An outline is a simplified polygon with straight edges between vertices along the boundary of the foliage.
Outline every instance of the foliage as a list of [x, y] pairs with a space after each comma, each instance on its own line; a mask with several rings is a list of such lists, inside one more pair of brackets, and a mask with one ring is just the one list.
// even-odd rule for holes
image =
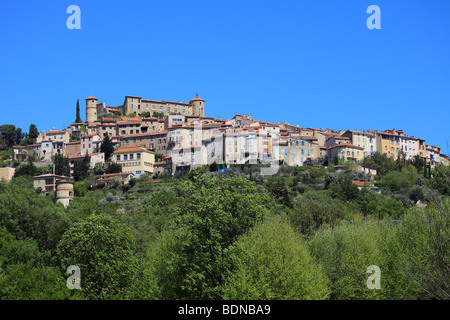
[[333, 198], [339, 199], [343, 201], [356, 200], [359, 194], [359, 190], [357, 186], [352, 183], [351, 175], [347, 174], [339, 174], [337, 181], [330, 184], [330, 190]]
[[74, 193], [75, 197], [83, 197], [86, 195], [87, 191], [87, 187], [85, 182], [83, 181], [79, 181], [74, 183]]
[[0, 126], [0, 150], [6, 150], [10, 148], [14, 145], [20, 145], [23, 138], [24, 138], [24, 134], [22, 132], [21, 128], [17, 128], [13, 125], [12, 125], [5, 124]]
[[[186, 180], [177, 185], [176, 191], [180, 207], [176, 211], [176, 226], [169, 234], [165, 234], [157, 246], [153, 247], [149, 254], [155, 259], [154, 264], [157, 273], [164, 276], [158, 278], [158, 285], [161, 289], [159, 298], [166, 299], [219, 299], [221, 295], [221, 290], [225, 280], [224, 276], [231, 267], [232, 262], [230, 256], [236, 239], [247, 231], [265, 216], [269, 215], [272, 203], [270, 196], [254, 183], [242, 178], [230, 178], [220, 179], [200, 176], [194, 181]], [[159, 258], [155, 256], [164, 252]]]
[[411, 179], [409, 176], [404, 173], [395, 171], [392, 171], [384, 176], [378, 181], [374, 184], [384, 190], [393, 191], [391, 192], [403, 191], [407, 190], [412, 186]]
[[16, 178], [8, 183], [0, 182], [0, 226], [4, 227], [14, 236], [18, 239], [22, 239], [31, 238], [37, 241], [40, 248], [51, 250], [55, 248], [61, 236], [68, 227], [69, 222], [61, 207], [55, 205], [49, 198], [40, 196], [35, 192], [34, 188], [28, 186], [25, 178]]
[[80, 115], [80, 110], [79, 99], [77, 99], [76, 108], [76, 116], [75, 123], [81, 123], [83, 122]]
[[308, 240], [308, 246], [313, 256], [323, 265], [325, 273], [329, 278], [331, 282], [331, 293], [330, 298], [334, 300], [375, 299], [381, 298], [381, 292], [377, 290], [371, 290], [367, 287], [366, 283], [368, 276], [366, 272], [368, 267], [373, 265], [381, 266], [383, 261], [381, 252], [383, 232], [381, 227], [374, 220], [366, 220], [361, 222], [343, 223], [333, 228], [329, 227], [322, 228]]
[[113, 162], [109, 162], [105, 170], [106, 175], [107, 174], [116, 173], [121, 173], [122, 171], [122, 167], [119, 163]]
[[327, 284], [327, 279], [323, 272], [321, 267], [314, 262], [299, 236], [282, 218], [276, 217], [265, 221], [254, 228], [247, 234], [240, 237], [236, 243], [236, 247], [233, 257], [235, 268], [228, 277], [223, 292], [223, 299], [242, 300], [281, 300], [328, 299], [329, 291]]
[[320, 227], [325, 224], [330, 225], [334, 225], [344, 218], [345, 214], [345, 209], [339, 200], [329, 201], [323, 201], [301, 198], [295, 202], [292, 210], [289, 213], [289, 219], [295, 229], [300, 233], [308, 236], [312, 234]]
[[398, 236], [397, 258], [398, 264], [404, 274], [419, 287], [417, 297], [423, 299], [429, 298], [450, 300], [450, 284], [448, 271], [450, 267], [450, 198], [442, 199], [437, 195], [433, 194], [431, 196], [432, 202], [424, 209], [416, 208], [409, 213], [399, 225]]
[[284, 205], [288, 207], [292, 207], [292, 197], [291, 199], [292, 192], [291, 188], [287, 180], [282, 177], [270, 176], [266, 183], [266, 187], [269, 192], [273, 195], [277, 202]]
[[39, 250], [36, 241], [30, 239], [22, 240], [18, 240], [5, 229], [0, 227], [0, 300], [44, 300], [55, 299], [59, 300], [74, 299], [78, 297], [77, 292], [70, 292], [65, 285], [65, 280], [57, 268], [45, 265], [45, 261], [48, 260], [47, 254]]
[[433, 179], [431, 180], [430, 187], [435, 190], [437, 190], [440, 194], [450, 196], [450, 166], [445, 166], [441, 164], [436, 166], [433, 172]]
[[78, 181], [86, 179], [89, 176], [90, 172], [90, 157], [86, 154], [81, 161], [79, 160], [74, 162], [74, 170], [73, 177], [75, 181]]
[[154, 111], [152, 115], [152, 117], [160, 118], [164, 118], [165, 116], [163, 112], [158, 112]]
[[57, 175], [65, 176], [69, 177], [70, 175], [70, 167], [69, 158], [67, 157], [63, 157], [58, 150], [54, 157], [55, 173]]
[[103, 139], [100, 149], [100, 152], [103, 152], [105, 155], [105, 159], [107, 160], [111, 159], [110, 158], [114, 152], [114, 146], [108, 134], [106, 134]]
[[83, 296], [89, 299], [116, 299], [123, 296], [135, 275], [137, 267], [137, 261], [134, 252], [134, 239], [131, 231], [128, 226], [119, 222], [118, 220], [105, 214], [93, 215], [80, 222], [75, 223], [63, 236], [58, 245], [58, 257], [60, 258], [62, 271], [71, 265], [76, 265], [80, 268], [81, 274], [81, 292]]

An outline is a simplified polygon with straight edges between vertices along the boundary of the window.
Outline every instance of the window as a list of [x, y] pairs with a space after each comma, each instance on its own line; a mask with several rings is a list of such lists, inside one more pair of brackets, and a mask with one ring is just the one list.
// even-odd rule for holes
[[310, 155], [310, 149], [307, 149], [307, 155]]
[[279, 150], [279, 154], [282, 154], [282, 150], [280, 148]]
[[294, 162], [295, 161], [293, 156], [292, 158], [292, 162]]
[[288, 157], [285, 157], [285, 162], [288, 162]]
[[120, 161], [120, 155], [117, 155], [116, 160], [119, 161]]
[[[286, 148], [284, 149], [284, 153], [286, 156], [288, 152]], [[286, 159], [286, 161], [287, 161], [287, 160]]]
[[141, 159], [141, 154], [139, 152], [137, 155], [137, 159]]
[[302, 157], [301, 157], [300, 160], [302, 163], [304, 158]]
[[291, 154], [294, 155], [295, 155], [295, 150], [293, 149], [291, 149]]
[[128, 156], [126, 155], [124, 155], [123, 158], [124, 161], [128, 160]]
[[134, 158], [134, 154], [130, 154], [130, 160], [133, 160]]

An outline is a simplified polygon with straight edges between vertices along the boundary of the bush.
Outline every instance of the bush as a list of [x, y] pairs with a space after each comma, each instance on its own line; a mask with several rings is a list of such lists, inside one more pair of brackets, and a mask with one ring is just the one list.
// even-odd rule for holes
[[450, 285], [448, 272], [450, 265], [450, 199], [441, 199], [432, 196], [432, 202], [424, 209], [414, 208], [407, 214], [399, 226], [397, 238], [397, 256], [398, 266], [411, 282], [416, 283], [415, 290], [410, 290], [409, 294], [416, 293], [412, 298], [423, 299], [450, 299]]
[[85, 196], [87, 192], [87, 188], [86, 183], [82, 181], [79, 181], [74, 183], [74, 193], [75, 197], [83, 197]]
[[334, 300], [375, 299], [383, 298], [381, 290], [370, 290], [366, 284], [368, 278], [367, 269], [370, 265], [382, 266], [383, 260], [381, 248], [383, 247], [382, 241], [383, 235], [382, 229], [378, 223], [372, 220], [365, 220], [361, 222], [343, 223], [334, 228], [328, 227], [323, 228], [309, 239], [307, 243], [312, 255], [316, 259], [323, 265], [325, 273], [331, 281], [331, 293], [330, 298]]
[[411, 182], [411, 178], [407, 175], [403, 173], [395, 171], [392, 171], [386, 175], [380, 180], [375, 183], [376, 185], [377, 186], [384, 190], [387, 190], [393, 192], [398, 192], [404, 190], [408, 190], [412, 184]]
[[58, 246], [58, 257], [61, 263], [61, 269], [65, 272], [68, 266], [76, 265], [80, 268], [81, 274], [81, 292], [83, 296], [89, 299], [116, 299], [124, 296], [133, 280], [137, 269], [137, 261], [134, 254], [135, 246], [133, 237], [131, 231], [128, 227], [117, 220], [105, 214], [91, 216], [80, 222], [74, 224], [63, 236]]
[[289, 214], [289, 218], [294, 228], [301, 233], [308, 236], [312, 234], [320, 227], [325, 224], [335, 225], [344, 218], [345, 212], [345, 208], [338, 199], [330, 202], [324, 202], [316, 200], [306, 199], [301, 199], [295, 203], [293, 208]]
[[247, 234], [240, 237], [236, 244], [235, 252], [233, 256], [233, 262], [235, 269], [227, 278], [223, 292], [223, 299], [242, 300], [309, 300], [328, 299], [329, 291], [327, 284], [327, 279], [320, 266], [315, 263], [299, 237], [289, 225], [279, 217], [274, 217], [258, 225]]

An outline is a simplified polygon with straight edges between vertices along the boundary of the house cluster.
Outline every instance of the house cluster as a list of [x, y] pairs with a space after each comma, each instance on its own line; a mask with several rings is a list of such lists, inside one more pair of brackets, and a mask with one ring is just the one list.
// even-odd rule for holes
[[[371, 130], [359, 131], [355, 130], [337, 131], [330, 129], [304, 128], [292, 125], [286, 122], [277, 124], [253, 119], [251, 115], [236, 114], [230, 119], [215, 118], [205, 116], [205, 101], [197, 96], [187, 103], [179, 102], [150, 100], [135, 96], [126, 96], [123, 105], [114, 107], [108, 105], [91, 96], [86, 99], [86, 122], [73, 123], [64, 130], [53, 130], [40, 133], [34, 144], [26, 146], [13, 146], [13, 156], [16, 160], [31, 157], [38, 161], [51, 162], [53, 156], [57, 153], [69, 158], [72, 174], [75, 162], [83, 159], [86, 154], [90, 156], [92, 169], [97, 163], [106, 163], [105, 155], [101, 151], [101, 145], [105, 136], [109, 136], [115, 150], [111, 160], [121, 165], [123, 173], [128, 176], [120, 181], [126, 181], [131, 176], [138, 177], [143, 174], [165, 173], [172, 175], [182, 175], [198, 167], [211, 164], [266, 163], [277, 162], [292, 166], [315, 165], [327, 157], [330, 164], [338, 157], [358, 162], [378, 151], [395, 160], [402, 152], [408, 160], [417, 155], [426, 160], [433, 168], [439, 163], [449, 165], [448, 157], [441, 153], [439, 146], [427, 145], [424, 139], [408, 136], [401, 130], [387, 130], [383, 131]], [[108, 182], [111, 177], [99, 178]]]

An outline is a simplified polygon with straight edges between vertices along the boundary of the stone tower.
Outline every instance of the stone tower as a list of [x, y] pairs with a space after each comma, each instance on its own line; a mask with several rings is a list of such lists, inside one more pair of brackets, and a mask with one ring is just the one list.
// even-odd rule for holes
[[189, 101], [189, 104], [192, 105], [192, 114], [196, 116], [205, 116], [205, 101], [202, 99], [198, 97], [198, 93], [197, 96], [193, 99]]
[[98, 99], [92, 96], [86, 98], [86, 122], [91, 123], [97, 120], [97, 103]]

